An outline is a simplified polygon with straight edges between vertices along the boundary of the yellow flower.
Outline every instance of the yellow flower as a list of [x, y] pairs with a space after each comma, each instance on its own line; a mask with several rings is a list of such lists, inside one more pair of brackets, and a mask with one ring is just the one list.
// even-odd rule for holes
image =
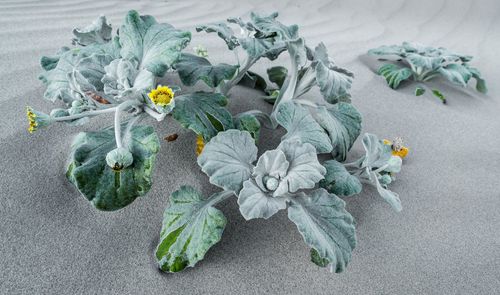
[[172, 89], [167, 86], [163, 86], [159, 85], [157, 88], [152, 90], [148, 95], [150, 99], [155, 105], [162, 106], [166, 106], [172, 102], [174, 97], [174, 93]]
[[36, 131], [40, 128], [49, 125], [53, 120], [49, 115], [33, 110], [31, 107], [27, 106], [26, 108], [26, 112], [29, 123], [28, 132], [32, 133]]
[[402, 159], [406, 157], [407, 156], [409, 152], [409, 148], [402, 145], [402, 141], [400, 138], [396, 138], [394, 141], [394, 143], [386, 139], [382, 140], [385, 145], [390, 145], [392, 149], [392, 155], [397, 156], [398, 156]]
[[196, 153], [198, 157], [202, 152], [205, 145], [203, 137], [201, 135], [197, 135], [196, 146]]

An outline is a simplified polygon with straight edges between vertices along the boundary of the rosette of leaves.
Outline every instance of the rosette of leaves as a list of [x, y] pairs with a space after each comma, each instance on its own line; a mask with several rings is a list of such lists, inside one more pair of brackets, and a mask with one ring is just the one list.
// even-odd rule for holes
[[[389, 59], [395, 61], [392, 63], [386, 63], [379, 68], [378, 73], [386, 79], [388, 85], [393, 89], [397, 89], [403, 81], [413, 80], [419, 83], [415, 91], [415, 95], [419, 96], [424, 94], [427, 88], [424, 83], [437, 77], [442, 77], [459, 86], [466, 87], [468, 82], [472, 79], [476, 79], [476, 90], [483, 94], [487, 92], [486, 83], [478, 69], [468, 65], [473, 56], [458, 54], [442, 47], [436, 48], [415, 43], [403, 42], [403, 45], [397, 45], [383, 46], [369, 50], [368, 53], [379, 57], [385, 60]], [[432, 94], [439, 98], [444, 103], [446, 103], [446, 99], [439, 89], [431, 89]]]
[[[191, 40], [190, 32], [178, 30], [166, 23], [158, 23], [152, 16], [142, 15], [135, 11], [129, 11], [116, 36], [103, 15], [88, 27], [73, 30], [73, 48], [64, 47], [54, 56], [42, 57], [41, 64], [45, 72], [39, 76], [47, 87], [44, 97], [53, 102], [60, 100], [68, 107], [55, 109], [47, 115], [29, 108], [30, 132], [55, 122], [64, 122], [72, 124], [85, 124], [91, 117], [106, 114], [114, 115], [114, 125], [99, 131], [80, 133], [73, 142], [70, 164], [67, 171], [67, 177], [96, 208], [103, 210], [116, 210], [122, 208], [149, 191], [152, 182], [151, 178], [155, 156], [159, 149], [158, 137], [151, 126], [140, 126], [136, 124], [140, 118], [148, 115], [160, 121], [171, 113], [186, 127], [199, 130], [209, 138], [219, 130], [212, 126], [232, 127], [232, 117], [224, 108], [225, 98], [215, 94], [205, 93], [196, 93], [174, 96], [179, 87], [158, 86], [158, 79], [164, 76], [181, 57], [181, 51]], [[207, 116], [212, 121], [203, 128], [199, 127], [199, 120], [208, 121]], [[175, 116], [178, 113], [192, 113], [193, 117]], [[129, 117], [122, 123], [124, 115]], [[174, 112], [175, 100], [178, 106]]]
[[205, 199], [194, 188], [184, 187], [172, 194], [169, 207], [165, 210], [164, 221], [156, 254], [161, 270], [175, 272], [194, 265], [203, 258], [208, 249], [219, 241], [226, 221], [221, 212], [212, 206], [232, 195], [237, 196], [240, 210], [245, 219], [268, 218], [280, 210], [287, 209], [290, 220], [296, 224], [305, 241], [311, 249], [311, 257], [313, 262], [321, 266], [328, 266], [335, 272], [343, 271], [351, 258], [351, 253], [356, 244], [355, 230], [352, 216], [345, 209], [345, 203], [337, 196], [321, 188], [317, 188], [317, 183], [324, 178], [327, 169], [318, 162], [315, 146], [298, 141], [284, 140], [276, 149], [267, 151], [257, 158], [257, 148], [251, 135], [247, 131], [229, 130], [220, 133], [208, 142], [197, 160], [203, 172], [208, 175], [211, 183], [223, 189], [223, 191]]

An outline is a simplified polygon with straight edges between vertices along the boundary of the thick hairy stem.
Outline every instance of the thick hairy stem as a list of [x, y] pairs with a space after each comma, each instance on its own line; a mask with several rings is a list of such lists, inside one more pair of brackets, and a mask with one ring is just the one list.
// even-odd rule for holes
[[291, 59], [291, 66], [292, 74], [287, 84], [286, 83], [287, 87], [285, 90], [282, 95], [280, 95], [279, 101], [276, 102], [276, 105], [280, 103], [281, 102], [291, 101], [293, 99], [298, 77], [298, 66], [295, 58], [293, 56]]
[[54, 118], [54, 121], [59, 122], [73, 120], [79, 119], [85, 117], [93, 116], [102, 114], [107, 113], [115, 112], [117, 108], [118, 107], [112, 107], [110, 108], [105, 109], [90, 111], [88, 111], [73, 115]]
[[138, 101], [134, 100], [127, 100], [116, 107], [114, 121], [114, 127], [115, 139], [117, 147], [118, 148], [122, 148], [123, 146], [121, 138], [121, 132], [120, 113], [123, 111], [132, 106], [136, 106], [140, 104]]
[[225, 200], [234, 194], [235, 194], [235, 192], [226, 190], [216, 194], [211, 198], [207, 200], [209, 206], [212, 206]]
[[221, 93], [226, 96], [233, 86], [237, 84], [243, 77], [250, 68], [257, 60], [257, 59], [249, 57], [248, 57], [244, 67], [240, 69], [238, 73], [235, 77], [224, 84], [221, 88]]
[[149, 115], [154, 118], [158, 121], [162, 121], [166, 116], [166, 114], [159, 113], [152, 109], [147, 106], [145, 106], [144, 109], [145, 112]]
[[298, 75], [298, 66], [296, 58], [293, 56], [291, 56], [291, 69], [292, 75], [287, 77], [274, 104], [272, 109], [271, 118], [274, 128], [277, 128], [278, 124], [276, 118], [276, 111], [279, 105], [283, 102], [290, 101], [293, 99], [297, 83]]

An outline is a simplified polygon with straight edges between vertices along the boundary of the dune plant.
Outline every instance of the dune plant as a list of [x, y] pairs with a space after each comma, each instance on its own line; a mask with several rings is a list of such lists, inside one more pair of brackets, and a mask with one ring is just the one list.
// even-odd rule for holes
[[[386, 80], [388, 85], [393, 89], [397, 89], [403, 81], [411, 80], [416, 81], [418, 85], [415, 90], [415, 96], [421, 96], [426, 92], [427, 86], [423, 83], [437, 77], [442, 77], [459, 86], [466, 87], [469, 80], [476, 79], [476, 90], [482, 93], [487, 93], [486, 81], [481, 76], [479, 70], [469, 65], [473, 57], [472, 56], [459, 54], [442, 47], [436, 48], [415, 43], [403, 42], [402, 45], [397, 45], [383, 46], [369, 50], [368, 53], [379, 57], [384, 60], [389, 59], [396, 62], [383, 64], [378, 70], [378, 74], [382, 75]], [[429, 89], [432, 94], [438, 98], [445, 104], [446, 98], [439, 89]]]
[[[66, 176], [97, 209], [108, 211], [122, 209], [151, 189], [154, 163], [161, 144], [152, 126], [137, 124], [143, 117], [151, 117], [160, 122], [170, 115], [183, 127], [192, 130], [196, 137], [197, 162], [212, 184], [221, 188], [220, 192], [206, 198], [192, 186], [183, 186], [171, 194], [165, 213], [158, 246], [155, 254], [162, 271], [175, 272], [194, 266], [221, 237], [227, 221], [223, 213], [214, 206], [232, 196], [237, 197], [240, 210], [245, 219], [269, 218], [280, 210], [286, 210], [311, 250], [311, 259], [316, 264], [340, 273], [347, 266], [356, 243], [354, 222], [341, 198], [360, 194], [363, 183], [373, 185], [381, 196], [397, 211], [402, 210], [399, 196], [388, 188], [408, 151], [398, 138], [392, 142], [379, 140], [374, 134], [365, 134], [362, 140], [366, 154], [354, 161], [346, 163], [348, 152], [361, 132], [361, 115], [351, 103], [349, 91], [354, 75], [335, 64], [328, 55], [325, 45], [320, 43], [314, 49], [307, 46], [296, 25], [287, 26], [277, 21], [277, 13], [266, 15], [251, 14], [249, 22], [233, 17], [227, 21], [198, 26], [195, 30], [218, 34], [234, 54], [235, 64], [211, 63], [207, 49], [199, 45], [195, 49], [195, 54], [183, 51], [191, 40], [191, 33], [157, 21], [153, 17], [130, 11], [114, 37], [112, 28], [103, 15], [88, 27], [73, 30], [75, 47], [64, 47], [53, 56], [42, 57], [41, 62], [44, 73], [39, 77], [47, 86], [44, 97], [53, 102], [60, 101], [66, 107], [53, 110], [48, 114], [27, 107], [30, 133], [56, 122], [78, 125], [88, 123], [94, 116], [113, 115], [115, 124], [100, 130], [79, 133], [74, 140]], [[232, 115], [226, 108], [231, 90], [236, 84], [266, 91], [265, 100], [275, 105], [270, 115], [257, 109]], [[261, 127], [273, 129], [281, 126], [287, 130], [276, 149], [264, 151], [259, 158], [257, 145]], [[290, 56], [289, 67], [274, 66], [267, 69], [268, 81], [250, 69], [258, 60], [265, 59], [272, 61], [285, 52]], [[183, 85], [160, 85], [160, 79], [166, 75], [177, 75]], [[195, 83], [205, 83], [210, 91], [188, 91]], [[306, 94], [315, 86], [319, 87], [320, 97]], [[320, 162], [317, 154], [329, 154], [330, 160]]]

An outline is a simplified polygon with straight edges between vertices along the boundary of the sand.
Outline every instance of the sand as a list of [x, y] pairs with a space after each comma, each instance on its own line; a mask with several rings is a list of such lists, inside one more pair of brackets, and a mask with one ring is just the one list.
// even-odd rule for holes
[[[0, 239], [0, 294], [362, 294], [492, 294], [500, 291], [500, 188], [500, 104], [499, 95], [500, 1], [334, 1], [234, 1], [173, 2], [161, 1], [10, 1], [0, 3]], [[107, 15], [116, 28], [129, 8], [151, 14], [180, 28], [193, 30], [194, 25], [247, 14], [253, 10], [264, 12], [279, 11], [283, 22], [299, 24], [301, 33], [311, 45], [323, 40], [336, 62], [354, 72], [353, 102], [364, 115], [364, 130], [385, 137], [403, 136], [412, 151], [392, 189], [401, 195], [404, 210], [396, 214], [370, 188], [347, 200], [347, 208], [357, 220], [358, 245], [347, 271], [342, 274], [331, 274], [309, 262], [309, 251], [284, 211], [269, 220], [243, 221], [234, 199], [220, 206], [229, 221], [222, 239], [196, 267], [177, 274], [163, 274], [157, 270], [153, 252], [158, 240], [162, 216], [169, 195], [183, 184], [192, 184], [206, 194], [216, 191], [195, 163], [195, 137], [170, 119], [160, 123], [152, 122], [161, 137], [177, 132], [179, 139], [171, 144], [164, 141], [156, 162], [154, 185], [150, 193], [123, 210], [111, 213], [96, 211], [63, 177], [71, 140], [81, 130], [95, 130], [110, 123], [110, 119], [96, 119], [84, 127], [51, 126], [32, 135], [27, 133], [24, 108], [27, 104], [46, 112], [55, 106], [42, 99], [44, 87], [38, 80], [40, 56], [53, 53], [58, 47], [70, 44], [71, 28], [86, 25], [100, 14]], [[405, 40], [445, 47], [475, 56], [473, 64], [479, 68], [489, 83], [489, 95], [480, 95], [471, 88], [457, 89], [442, 81], [434, 82], [449, 97], [447, 107], [431, 96], [415, 97], [411, 86], [393, 92], [373, 70], [378, 64], [363, 54], [370, 48]], [[244, 89], [234, 89], [229, 107], [234, 112], [256, 108], [269, 111], [271, 107], [258, 99], [259, 93]], [[233, 57], [217, 37], [195, 32], [191, 46], [205, 44], [213, 60], [234, 63]], [[264, 131], [261, 150], [274, 148], [283, 132]], [[359, 140], [351, 152], [353, 157], [363, 153]], [[255, 70], [262, 73], [271, 63], [262, 60]], [[287, 65], [286, 57], [279, 60]]]

